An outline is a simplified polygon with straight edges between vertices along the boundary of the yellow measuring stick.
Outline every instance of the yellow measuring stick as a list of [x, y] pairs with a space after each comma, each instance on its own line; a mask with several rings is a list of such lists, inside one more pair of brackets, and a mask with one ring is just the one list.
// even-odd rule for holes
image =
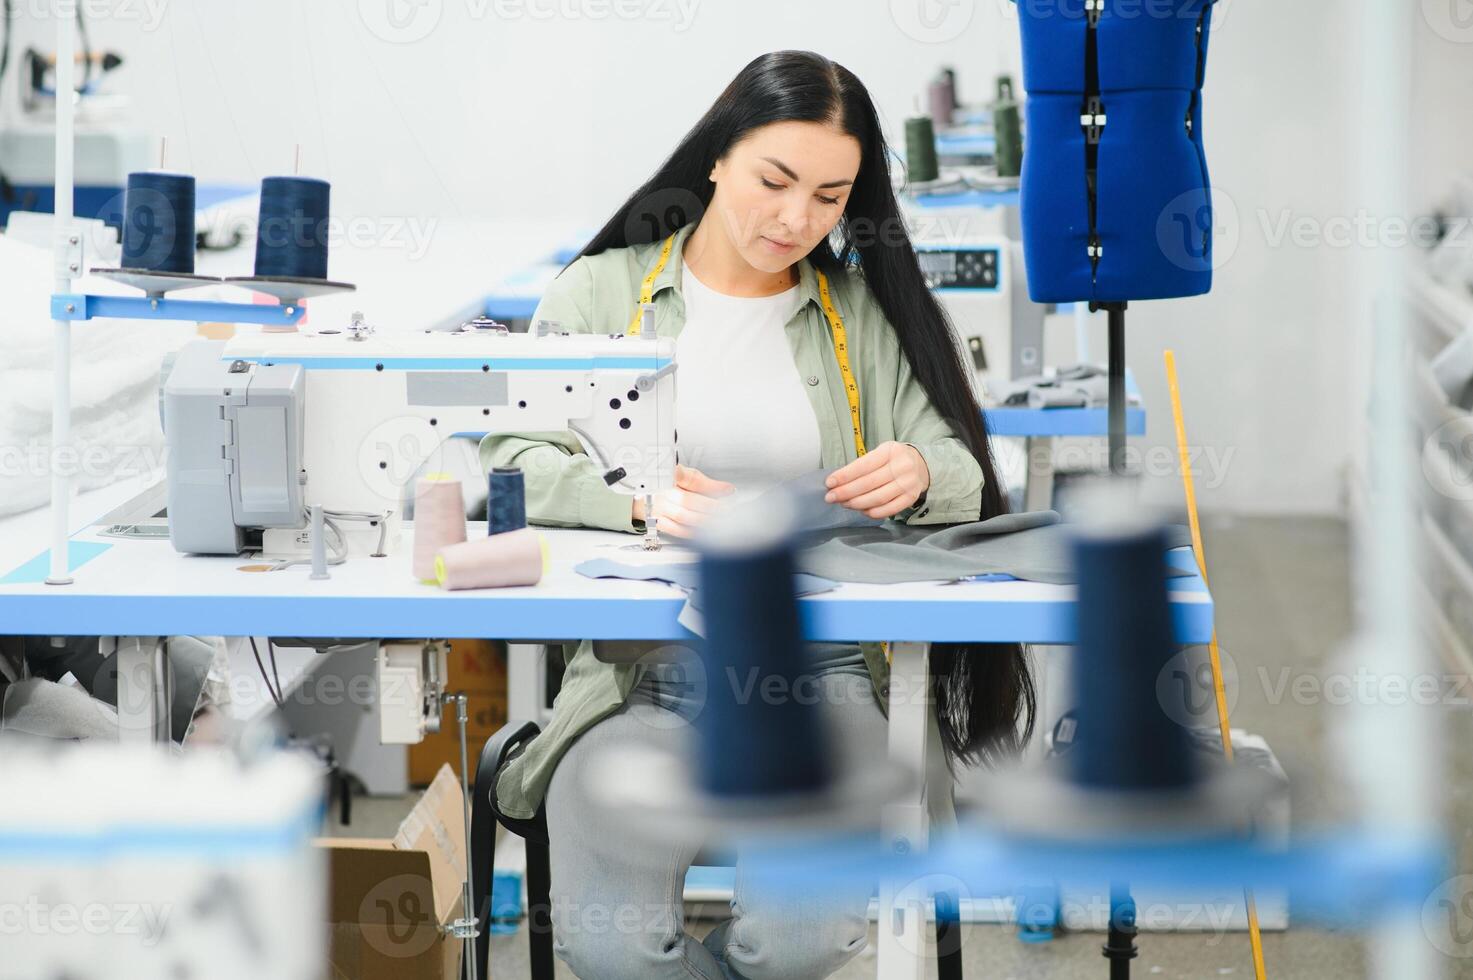
[[[1208, 585], [1204, 551], [1182, 410], [1174, 354], [1169, 348], [1164, 353], [1165, 367], [1169, 389], [1194, 552], [1204, 586]], [[1210, 661], [1224, 754], [1230, 764], [1233, 760], [1229, 715], [1215, 624], [1209, 647]], [[1260, 929], [1252, 890], [1244, 889], [1245, 901], [1256, 980], [1265, 980], [1266, 974]]]

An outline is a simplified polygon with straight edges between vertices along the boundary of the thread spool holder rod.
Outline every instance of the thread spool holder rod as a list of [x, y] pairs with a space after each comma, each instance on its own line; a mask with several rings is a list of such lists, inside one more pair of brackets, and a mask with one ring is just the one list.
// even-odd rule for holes
[[295, 325], [305, 313], [305, 307], [160, 298], [63, 293], [51, 296], [52, 319], [59, 322], [111, 318], [245, 323], [269, 325]]
[[[54, 188], [54, 216], [52, 236], [55, 293], [64, 294], [71, 292], [73, 276], [82, 275], [82, 242], [74, 224], [75, 43], [77, 4], [60, 0], [55, 4], [56, 26]], [[53, 463], [71, 441], [71, 321], [53, 315], [53, 362], [52, 435]], [[52, 464], [50, 478], [51, 536], [47, 585], [70, 585], [73, 581], [69, 571], [69, 514], [72, 485], [66, 468]]]

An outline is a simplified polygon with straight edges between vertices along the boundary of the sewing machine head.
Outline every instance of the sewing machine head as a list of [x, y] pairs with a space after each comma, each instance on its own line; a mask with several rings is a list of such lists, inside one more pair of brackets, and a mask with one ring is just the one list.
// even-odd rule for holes
[[932, 223], [917, 225], [915, 247], [923, 274], [947, 312], [973, 372], [979, 395], [1008, 380], [1040, 373], [1043, 366], [1044, 321], [1049, 308], [1031, 301], [1027, 293], [1020, 244], [1001, 234], [958, 234], [972, 216], [963, 214], [947, 221], [945, 211], [941, 217], [929, 216]]
[[168, 447], [168, 504], [171, 538], [181, 552], [233, 555], [252, 545], [250, 532], [262, 528], [261, 550], [268, 555], [301, 555], [310, 551], [304, 511], [312, 505], [360, 520], [350, 531], [349, 555], [392, 551], [406, 487], [427, 460], [454, 434], [572, 432], [615, 491], [644, 496], [674, 485], [674, 342], [668, 339], [561, 333], [511, 334], [493, 327], [410, 333], [375, 332], [356, 321], [350, 329], [251, 334], [226, 341], [195, 341], [180, 352], [164, 385], [163, 406]]

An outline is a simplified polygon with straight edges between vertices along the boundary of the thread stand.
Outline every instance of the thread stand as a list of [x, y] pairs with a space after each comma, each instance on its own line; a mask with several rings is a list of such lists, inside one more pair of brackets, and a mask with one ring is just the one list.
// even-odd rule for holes
[[353, 284], [322, 279], [299, 277], [265, 276], [246, 276], [242, 277], [225, 277], [222, 281], [227, 284], [244, 288], [275, 297], [284, 306], [298, 305], [304, 299], [330, 294], [355, 291], [357, 287]]
[[1089, 306], [1090, 313], [1105, 309], [1108, 319], [1108, 418], [1107, 423], [1109, 468], [1113, 476], [1125, 475], [1126, 427], [1125, 343], [1125, 312], [1128, 306], [1126, 302], [1091, 302]]
[[162, 272], [124, 267], [91, 270], [93, 274], [144, 292], [148, 298], [155, 299], [161, 298], [168, 292], [218, 284], [223, 281], [220, 277], [188, 273]]

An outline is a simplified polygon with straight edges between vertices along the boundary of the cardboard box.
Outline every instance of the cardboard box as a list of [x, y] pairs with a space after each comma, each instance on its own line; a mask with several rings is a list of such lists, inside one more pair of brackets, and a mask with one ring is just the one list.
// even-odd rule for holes
[[[448, 662], [446, 693], [465, 692], [468, 696], [468, 755], [473, 770], [485, 741], [507, 722], [507, 687], [505, 646], [498, 641], [476, 640], [451, 640]], [[459, 734], [454, 708], [447, 708], [442, 718], [440, 732], [427, 736], [419, 743], [410, 745], [408, 751], [409, 782], [413, 785], [427, 785], [443, 765], [448, 765], [458, 777], [460, 759]]]
[[450, 643], [447, 690], [453, 692], [461, 690], [505, 693], [507, 681], [506, 651], [505, 644], [500, 641], [472, 639], [451, 639]]
[[420, 800], [406, 817], [393, 838], [320, 838], [314, 843], [328, 854], [329, 893], [330, 975], [334, 980], [459, 980], [463, 942], [446, 935], [449, 924], [462, 915], [463, 884], [466, 868], [463, 798], [460, 786], [448, 767], [441, 767]]

